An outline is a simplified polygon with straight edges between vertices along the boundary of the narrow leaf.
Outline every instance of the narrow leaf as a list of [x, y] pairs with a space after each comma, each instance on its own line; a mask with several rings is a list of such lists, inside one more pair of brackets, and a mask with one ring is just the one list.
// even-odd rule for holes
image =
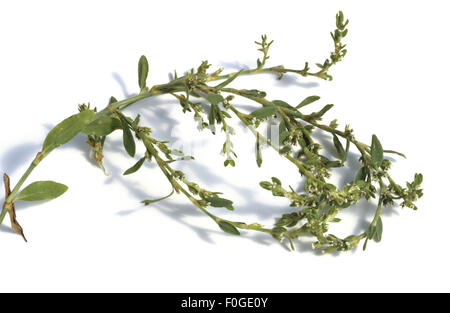
[[384, 153], [396, 154], [400, 156], [401, 156], [406, 159], [406, 155], [405, 155], [402, 153], [392, 150], [384, 150]]
[[367, 172], [365, 167], [361, 167], [363, 168], [360, 168], [355, 176], [354, 182], [360, 181], [361, 179], [361, 181], [365, 181], [365, 180], [367, 176]]
[[350, 147], [350, 141], [347, 137], [346, 144], [345, 153], [345, 157], [344, 157], [343, 161], [344, 163], [347, 159]]
[[208, 116], [209, 125], [214, 125], [216, 120], [216, 111], [217, 105], [212, 103], [211, 102], [210, 110]]
[[146, 205], [146, 206], [151, 204], [152, 203], [158, 202], [162, 200], [166, 199], [173, 195], [174, 191], [174, 188], [171, 193], [168, 195], [164, 197], [158, 199], [150, 200], [144, 200], [140, 202], [144, 204]]
[[375, 227], [372, 225], [371, 225], [368, 230], [367, 236], [369, 240], [373, 239], [376, 233], [376, 227]]
[[60, 196], [65, 193], [69, 188], [65, 185], [51, 181], [38, 181], [32, 183], [23, 189], [20, 193], [15, 200], [30, 201], [38, 201], [54, 199]]
[[368, 237], [367, 237], [364, 243], [363, 247], [363, 251], [365, 251], [366, 250], [369, 239]]
[[130, 168], [126, 170], [123, 174], [124, 175], [128, 175], [137, 172], [141, 167], [145, 161], [146, 159], [146, 157], [143, 157], [134, 165]]
[[376, 135], [373, 135], [372, 137], [371, 150], [371, 155], [372, 163], [375, 168], [377, 168], [380, 166], [383, 159], [383, 149], [381, 144]]
[[129, 125], [125, 117], [121, 113], [119, 116], [122, 124], [123, 134], [123, 144], [128, 154], [132, 157], [134, 157], [136, 149], [136, 147], [133, 135], [129, 127]]
[[322, 108], [319, 112], [316, 112], [312, 114], [315, 118], [321, 117], [329, 110], [335, 105], [332, 104], [328, 104]]
[[53, 128], [48, 134], [45, 139], [42, 150], [43, 154], [47, 154], [54, 149], [68, 142], [84, 129], [94, 116], [94, 111], [90, 110], [87, 110], [71, 116], [60, 123]]
[[333, 142], [335, 147], [337, 151], [337, 153], [342, 162], [344, 162], [346, 157], [346, 152], [343, 147], [339, 139], [336, 135], [333, 134]]
[[298, 109], [307, 105], [316, 101], [320, 99], [320, 97], [318, 96], [310, 96], [306, 98], [298, 105], [295, 107]]
[[259, 133], [257, 133], [256, 148], [256, 160], [258, 167], [261, 167], [262, 163], [262, 159], [260, 143], [260, 138]]
[[221, 95], [213, 93], [209, 93], [205, 95], [205, 97], [210, 103], [211, 104], [209, 113], [208, 117], [209, 123], [210, 125], [214, 125], [215, 123], [218, 108], [218, 104], [223, 101], [223, 97]]
[[275, 114], [277, 111], [278, 110], [276, 106], [267, 106], [260, 109], [256, 110], [251, 113], [251, 117], [252, 116], [258, 119], [263, 119], [271, 116]]
[[141, 90], [145, 88], [146, 86], [146, 82], [148, 74], [149, 68], [148, 62], [146, 57], [143, 55], [142, 55], [139, 60], [138, 67], [138, 78], [139, 86]]
[[240, 233], [237, 229], [236, 227], [229, 223], [225, 221], [221, 221], [219, 222], [218, 223], [219, 227], [225, 232], [234, 235], [240, 235]]

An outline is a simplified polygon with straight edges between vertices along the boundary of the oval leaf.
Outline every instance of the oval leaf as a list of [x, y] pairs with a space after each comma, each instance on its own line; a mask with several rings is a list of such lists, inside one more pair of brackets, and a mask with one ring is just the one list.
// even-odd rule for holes
[[376, 135], [373, 135], [372, 137], [371, 150], [371, 155], [372, 163], [375, 168], [377, 168], [381, 165], [383, 158], [383, 149], [381, 144]]
[[382, 240], [383, 226], [382, 220], [381, 217], [379, 217], [376, 224], [376, 229], [374, 237], [374, 241], [376, 242], [380, 242]]
[[87, 124], [91, 121], [94, 115], [94, 111], [90, 110], [87, 110], [71, 116], [60, 123], [53, 128], [48, 134], [44, 142], [42, 150], [43, 153], [46, 154], [58, 147], [66, 143], [72, 139], [85, 128]]
[[134, 165], [123, 173], [123, 175], [128, 175], [134, 173], [139, 170], [145, 161], [146, 159], [146, 157], [143, 157]]
[[139, 86], [141, 89], [141, 90], [145, 88], [146, 86], [146, 82], [148, 75], [149, 67], [147, 59], [144, 55], [142, 55], [139, 60], [138, 67], [138, 78]]
[[84, 134], [91, 135], [102, 136], [106, 136], [118, 129], [122, 129], [120, 120], [111, 116], [103, 115], [103, 114], [96, 117], [87, 125], [83, 131]]
[[267, 106], [252, 112], [251, 115], [252, 116], [258, 119], [263, 119], [269, 117], [273, 115], [277, 112], [277, 107], [275, 106]]
[[222, 230], [227, 233], [234, 235], [240, 235], [240, 233], [237, 229], [236, 227], [229, 223], [225, 221], [221, 221], [217, 223], [221, 229]]
[[234, 202], [230, 200], [217, 197], [211, 197], [203, 199], [210, 203], [211, 206], [214, 207], [222, 207], [226, 208], [230, 210], [234, 210], [233, 203]]
[[65, 193], [69, 188], [65, 185], [51, 181], [38, 181], [32, 183], [23, 189], [20, 193], [15, 200], [30, 201], [37, 201], [48, 200], [56, 198], [60, 196]]

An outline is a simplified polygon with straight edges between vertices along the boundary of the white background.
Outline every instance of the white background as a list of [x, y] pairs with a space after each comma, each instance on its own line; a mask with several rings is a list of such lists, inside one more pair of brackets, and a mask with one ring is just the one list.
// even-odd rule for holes
[[[415, 172], [423, 172], [425, 196], [419, 201], [419, 212], [396, 208], [386, 210], [384, 239], [380, 244], [370, 243], [366, 253], [360, 248], [350, 253], [322, 256], [311, 251], [309, 238], [302, 241], [292, 253], [269, 237], [244, 232], [241, 239], [222, 233], [212, 221], [201, 214], [181, 195], [149, 207], [143, 207], [138, 201], [166, 195], [171, 188], [154, 165], [148, 165], [135, 175], [124, 177], [120, 174], [134, 163], [122, 150], [120, 133], [114, 134], [105, 146], [105, 165], [110, 175], [106, 178], [90, 159], [83, 135], [50, 155], [28, 180], [54, 180], [69, 185], [69, 191], [57, 200], [36, 204], [17, 203], [17, 214], [29, 240], [28, 245], [9, 229], [9, 221], [0, 227], [0, 291], [170, 291], [221, 292], [267, 291], [285, 292], [310, 291], [449, 291], [448, 225], [450, 216], [448, 201], [448, 128], [449, 18], [445, 1], [160, 1], [2, 1], [0, 5], [0, 87], [1, 91], [0, 166], [16, 183], [40, 147], [47, 131], [62, 119], [76, 112], [77, 104], [87, 102], [102, 109], [112, 94], [120, 99], [137, 92], [137, 60], [142, 53], [148, 56], [150, 64], [149, 85], [164, 83], [175, 68], [180, 74], [208, 59], [215, 70], [219, 65], [233, 71], [240, 66], [254, 66], [258, 55], [252, 42], [265, 32], [274, 40], [269, 64], [301, 68], [305, 61], [322, 62], [332, 47], [329, 31], [334, 30], [334, 14], [341, 9], [349, 19], [348, 56], [332, 70], [333, 82], [290, 76], [279, 82], [271, 75], [239, 79], [233, 86], [266, 90], [270, 99], [282, 99], [294, 104], [313, 93], [323, 97], [314, 110], [327, 103], [334, 103], [336, 107], [325, 116], [326, 122], [338, 117], [341, 127], [349, 122], [359, 140], [368, 142], [375, 132], [385, 147], [406, 153], [409, 159], [394, 161], [393, 176], [400, 182], [411, 180]], [[252, 135], [237, 123], [234, 141], [239, 157], [235, 168], [223, 168], [223, 157], [218, 154], [224, 139], [222, 134], [198, 133], [190, 114], [183, 115], [178, 104], [169, 97], [157, 97], [133, 106], [129, 114], [141, 113], [143, 123], [153, 128], [155, 137], [184, 143], [185, 147], [191, 147], [196, 160], [177, 164], [190, 178], [208, 189], [222, 191], [235, 202], [236, 211], [231, 214], [221, 209], [213, 210], [218, 215], [248, 222], [260, 221], [269, 226], [283, 212], [289, 211], [288, 202], [258, 187], [258, 182], [276, 175], [287, 185], [300, 186], [299, 176], [293, 166], [268, 148], [263, 151], [263, 167], [259, 171], [254, 160]], [[363, 203], [342, 215], [347, 222], [331, 230], [340, 236], [362, 231], [373, 215], [373, 205]], [[139, 148], [137, 158], [144, 152]]]

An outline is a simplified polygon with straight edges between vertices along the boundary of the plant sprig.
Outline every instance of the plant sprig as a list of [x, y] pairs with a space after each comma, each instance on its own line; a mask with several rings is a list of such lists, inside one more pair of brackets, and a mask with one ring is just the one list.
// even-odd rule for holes
[[[89, 105], [78, 105], [79, 112], [64, 120], [49, 132], [40, 151], [12, 190], [8, 175], [4, 175], [6, 197], [0, 217], [0, 224], [9, 212], [13, 229], [25, 238], [22, 228], [17, 221], [15, 211], [15, 202], [53, 199], [63, 194], [67, 190], [67, 186], [51, 181], [39, 181], [22, 188], [29, 175], [50, 152], [73, 139], [79, 133], [86, 134], [88, 145], [92, 147], [94, 159], [103, 170], [103, 148], [108, 136], [115, 131], [123, 132], [123, 147], [128, 155], [134, 159], [136, 152], [136, 139], [145, 149], [145, 153], [132, 162], [131, 167], [124, 171], [124, 175], [130, 175], [140, 170], [145, 162], [154, 162], [172, 186], [172, 192], [158, 199], [149, 199], [141, 201], [145, 206], [169, 198], [173, 193], [184, 194], [192, 204], [215, 222], [222, 231], [234, 235], [240, 235], [240, 230], [250, 230], [267, 233], [281, 242], [288, 241], [293, 250], [295, 241], [305, 235], [317, 238], [312, 247], [325, 253], [351, 250], [364, 240], [364, 250], [370, 240], [381, 242], [383, 229], [382, 214], [384, 208], [395, 204], [417, 210], [415, 203], [423, 194], [421, 186], [423, 178], [421, 174], [415, 174], [414, 179], [404, 187], [396, 183], [389, 173], [391, 162], [385, 158], [385, 153], [404, 154], [391, 150], [385, 150], [377, 136], [373, 135], [370, 145], [357, 140], [349, 124], [340, 130], [336, 119], [327, 124], [322, 122], [323, 117], [334, 105], [328, 104], [308, 115], [300, 111], [306, 106], [316, 104], [321, 97], [313, 95], [304, 99], [297, 104], [269, 98], [266, 92], [254, 89], [235, 89], [230, 86], [238, 76], [274, 72], [281, 80], [284, 74], [292, 73], [331, 81], [330, 68], [342, 60], [347, 53], [346, 46], [342, 41], [348, 32], [348, 21], [340, 11], [336, 16], [336, 28], [331, 34], [334, 48], [326, 60], [317, 64], [318, 70], [312, 72], [307, 61], [302, 69], [291, 69], [281, 65], [266, 67], [272, 42], [263, 34], [260, 42], [256, 42], [262, 55], [257, 61], [256, 68], [224, 74], [221, 68], [213, 72], [209, 72], [211, 65], [204, 60], [197, 69], [192, 69], [180, 77], [175, 73], [174, 78], [167, 83], [148, 87], [149, 62], [143, 55], [138, 62], [138, 83], [140, 91], [138, 95], [119, 101], [112, 96], [104, 110], [91, 109]], [[171, 167], [172, 162], [193, 160], [193, 156], [185, 156], [183, 152], [170, 148], [170, 143], [153, 138], [151, 128], [140, 124], [140, 116], [132, 117], [125, 115], [124, 110], [140, 100], [162, 94], [169, 94], [177, 99], [184, 113], [191, 112], [200, 130], [207, 128], [216, 136], [218, 125], [225, 138], [221, 152], [225, 157], [224, 166], [235, 166], [237, 155], [233, 148], [232, 137], [235, 133], [227, 121], [236, 118], [255, 134], [257, 167], [261, 167], [263, 163], [262, 145], [270, 146], [295, 166], [305, 181], [303, 192], [296, 191], [290, 186], [286, 187], [280, 178], [274, 177], [260, 183], [261, 187], [271, 192], [273, 196], [289, 199], [291, 208], [284, 215], [278, 217], [273, 227], [228, 220], [212, 214], [209, 208], [213, 207], [234, 210], [236, 205], [217, 191], [210, 191], [189, 180], [184, 173]], [[330, 224], [340, 222], [339, 212], [363, 199], [378, 199], [377, 210], [367, 231], [341, 238], [330, 233]], [[328, 182], [333, 169], [346, 166], [348, 154], [352, 145], [360, 152], [360, 168], [354, 175], [354, 179], [341, 188]], [[323, 147], [313, 139], [313, 132], [321, 131], [330, 134], [337, 159], [327, 157], [322, 153]], [[268, 138], [258, 129], [269, 117], [277, 121], [279, 132], [275, 138]], [[260, 107], [248, 114], [240, 111], [234, 104], [234, 97], [243, 97], [256, 103]]]

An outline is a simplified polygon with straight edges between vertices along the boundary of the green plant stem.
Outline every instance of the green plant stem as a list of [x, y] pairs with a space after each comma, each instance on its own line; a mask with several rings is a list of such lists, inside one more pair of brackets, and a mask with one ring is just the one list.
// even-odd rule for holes
[[[278, 147], [277, 147], [267, 138], [260, 133], [251, 125], [247, 122], [243, 116], [244, 116], [244, 114], [238, 110], [232, 105], [228, 106], [238, 118], [250, 129], [255, 136], [255, 137], [259, 137], [262, 142], [266, 144], [267, 144], [273, 148], [278, 151]], [[323, 184], [323, 182], [315, 177], [314, 178], [313, 174], [306, 169], [301, 161], [298, 160], [287, 154], [283, 156], [297, 166], [299, 170], [304, 176], [321, 184]]]
[[44, 157], [40, 152], [31, 163], [26, 171], [22, 176], [9, 195], [5, 200], [0, 217], [0, 225], [1, 225], [6, 215], [6, 214], [14, 201], [15, 198], [20, 189], [28, 177], [43, 158]]
[[[150, 91], [145, 93], [122, 100], [114, 103], [106, 107], [111, 110], [123, 110], [133, 104], [137, 102], [146, 98], [171, 92], [180, 91], [184, 90], [180, 86], [180, 81], [173, 81], [166, 84], [158, 85], [153, 86]], [[28, 177], [40, 162], [48, 154], [39, 153], [22, 176], [18, 182], [13, 189], [11, 193], [5, 201], [2, 210], [0, 214], [0, 226], [4, 220], [4, 219], [9, 208], [14, 201], [15, 197], [24, 183]]]
[[317, 72], [309, 72], [304, 70], [300, 70], [285, 68], [281, 65], [277, 66], [266, 68], [256, 68], [247, 70], [243, 70], [234, 72], [228, 74], [213, 76], [208, 77], [207, 81], [213, 81], [225, 79], [232, 77], [237, 74], [241, 75], [256, 74], [272, 72], [273, 73], [282, 74], [291, 73], [300, 75], [304, 77], [310, 76], [319, 78], [323, 80], [322, 74], [324, 73], [324, 69]]
[[[155, 85], [147, 92], [118, 101], [107, 106], [107, 109], [114, 111], [115, 110], [119, 110], [121, 111], [127, 108], [131, 105], [139, 101], [153, 96], [177, 92], [185, 91], [185, 76], [184, 76], [165, 84]], [[12, 202], [22, 186], [28, 177], [39, 163], [45, 156], [41, 154], [33, 160], [29, 167], [20, 179], [13, 189], [11, 193], [5, 201], [0, 216], [0, 225], [1, 225]], [[269, 69], [265, 69], [245, 71], [248, 74], [255, 74], [274, 70], [274, 68]], [[231, 74], [220, 76], [210, 80], [215, 80], [224, 79], [233, 75]]]
[[[299, 118], [305, 122], [311, 124], [311, 125], [320, 129], [336, 135], [344, 138], [350, 140], [351, 143], [355, 145], [355, 146], [360, 152], [363, 158], [365, 164], [370, 164], [370, 159], [366, 152], [366, 145], [358, 141], [350, 135], [338, 130], [325, 125], [320, 124], [310, 120], [300, 114]], [[223, 88], [222, 90], [225, 92], [231, 93], [254, 101], [262, 105], [263, 107], [269, 105], [270, 102], [264, 98], [259, 98], [250, 96], [243, 93], [240, 90], [232, 88]]]
[[[144, 145], [149, 152], [155, 159], [157, 164], [166, 177], [172, 185], [176, 191], [181, 191], [195, 206], [212, 219], [217, 223], [224, 221], [229, 223], [233, 225], [238, 228], [243, 229], [259, 231], [267, 233], [272, 234], [272, 229], [264, 228], [258, 225], [252, 224], [249, 225], [241, 222], [237, 222], [224, 219], [214, 215], [207, 210], [183, 187], [179, 184], [175, 178], [174, 178], [176, 174], [175, 170], [171, 168], [167, 162], [161, 158], [153, 145], [153, 141], [151, 137], [147, 134], [140, 132], [137, 127], [132, 127], [133, 130], [139, 138], [143, 141]], [[189, 183], [184, 179], [182, 179], [183, 183], [187, 185]]]

